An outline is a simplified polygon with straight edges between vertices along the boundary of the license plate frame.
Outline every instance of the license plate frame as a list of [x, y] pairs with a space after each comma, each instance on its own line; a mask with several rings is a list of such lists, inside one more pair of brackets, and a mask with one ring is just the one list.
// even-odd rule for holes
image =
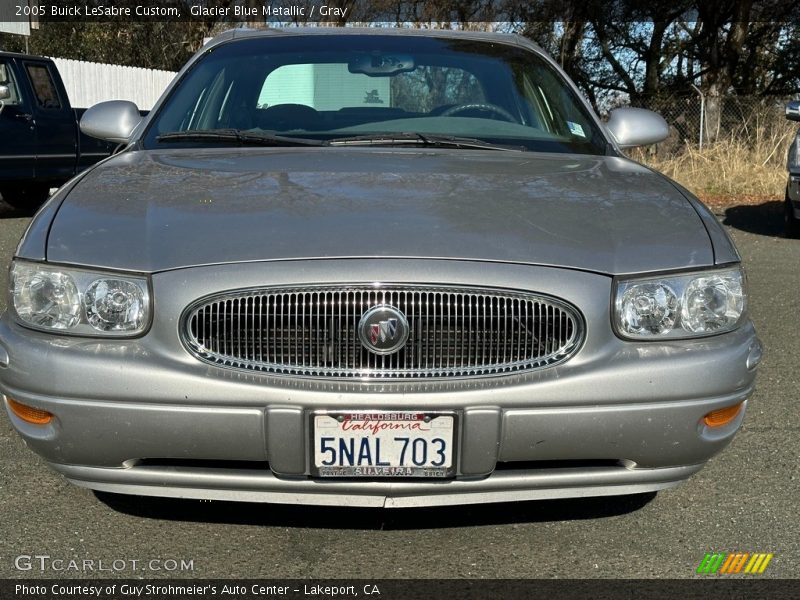
[[[309, 412], [309, 437], [307, 441], [309, 470], [311, 476], [323, 479], [423, 479], [450, 479], [456, 477], [460, 438], [459, 434], [460, 416], [457, 411], [401, 410], [384, 410], [354, 409], [352, 410], [317, 410]], [[431, 429], [449, 436], [449, 466], [416, 466], [412, 464], [384, 466], [326, 466], [319, 463], [317, 450], [319, 446], [318, 432], [322, 430], [341, 432], [339, 428], [319, 426], [323, 424], [317, 417], [324, 417], [335, 420], [340, 426], [349, 416], [351, 422], [363, 423], [365, 419], [398, 423], [430, 423]], [[367, 436], [365, 432], [355, 438], [360, 439]], [[389, 432], [381, 432], [382, 439]]]

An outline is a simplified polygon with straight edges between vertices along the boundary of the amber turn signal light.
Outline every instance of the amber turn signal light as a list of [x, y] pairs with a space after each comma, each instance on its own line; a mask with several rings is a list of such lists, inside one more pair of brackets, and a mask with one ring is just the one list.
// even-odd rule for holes
[[738, 404], [711, 412], [704, 416], [703, 420], [706, 425], [710, 427], [720, 427], [731, 423], [739, 414], [743, 406], [743, 402]]
[[21, 419], [29, 423], [39, 425], [44, 425], [50, 423], [53, 417], [52, 413], [26, 405], [9, 398], [7, 398], [8, 405], [12, 412]]

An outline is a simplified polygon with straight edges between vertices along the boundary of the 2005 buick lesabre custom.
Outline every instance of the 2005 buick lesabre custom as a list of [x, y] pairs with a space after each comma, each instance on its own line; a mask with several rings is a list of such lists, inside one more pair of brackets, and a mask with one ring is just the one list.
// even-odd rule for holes
[[710, 212], [684, 188], [623, 156], [621, 148], [656, 142], [668, 133], [663, 119], [645, 110], [618, 108], [603, 125], [555, 63], [523, 38], [493, 34], [387, 30], [298, 30], [224, 33], [189, 62], [146, 119], [126, 101], [96, 105], [82, 119], [83, 131], [126, 147], [62, 187], [34, 218], [12, 261], [9, 309], [0, 321], [0, 385], [11, 421], [30, 447], [73, 483], [98, 490], [135, 494], [237, 500], [392, 507], [638, 493], [668, 488], [689, 477], [729, 442], [741, 425], [762, 350], [747, 313], [746, 284], [735, 247]]

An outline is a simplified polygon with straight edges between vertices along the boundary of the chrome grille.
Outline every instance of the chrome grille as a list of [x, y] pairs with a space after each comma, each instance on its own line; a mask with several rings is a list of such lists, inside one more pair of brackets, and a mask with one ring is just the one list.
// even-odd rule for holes
[[[539, 368], [564, 361], [577, 350], [583, 335], [582, 321], [576, 310], [564, 302], [545, 296], [505, 290], [382, 285], [364, 286], [269, 288], [230, 292], [203, 299], [188, 309], [183, 320], [185, 343], [194, 355], [208, 362], [234, 368], [279, 374], [318, 377], [404, 378], [463, 377], [510, 373]], [[410, 334], [404, 347], [391, 355], [376, 355], [364, 348], [359, 339], [358, 326], [361, 315], [380, 303], [390, 305], [402, 311], [408, 320]]]

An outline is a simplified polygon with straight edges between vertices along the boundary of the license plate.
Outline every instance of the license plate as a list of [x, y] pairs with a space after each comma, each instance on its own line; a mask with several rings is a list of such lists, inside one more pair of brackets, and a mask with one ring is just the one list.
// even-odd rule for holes
[[434, 478], [453, 477], [455, 473], [454, 451], [456, 417], [451, 413], [399, 412], [378, 411], [374, 412], [359, 412], [314, 413], [312, 417], [312, 474], [321, 477], [364, 477], [368, 478], [395, 477], [427, 477]]

